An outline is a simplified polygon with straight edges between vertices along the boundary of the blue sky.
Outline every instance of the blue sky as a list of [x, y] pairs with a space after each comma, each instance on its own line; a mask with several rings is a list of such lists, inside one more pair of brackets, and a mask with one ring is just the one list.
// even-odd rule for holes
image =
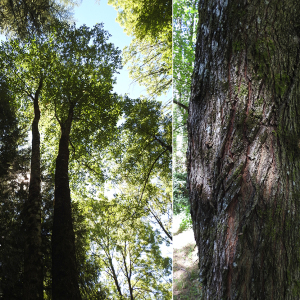
[[[96, 2], [95, 0], [83, 0], [80, 6], [74, 8], [74, 20], [78, 27], [84, 24], [90, 27], [94, 26], [97, 23], [104, 23], [104, 29], [112, 35], [109, 41], [121, 50], [126, 46], [130, 46], [129, 45], [132, 39], [132, 37], [127, 36], [124, 32], [122, 27], [116, 21], [117, 16], [117, 12], [114, 7], [107, 4], [107, 0], [100, 0]], [[138, 98], [142, 94], [146, 94], [145, 88], [140, 86], [136, 83], [133, 83], [133, 80], [129, 78], [129, 74], [125, 65], [117, 77], [117, 83], [113, 90], [117, 93], [124, 95], [126, 92], [130, 98]]]

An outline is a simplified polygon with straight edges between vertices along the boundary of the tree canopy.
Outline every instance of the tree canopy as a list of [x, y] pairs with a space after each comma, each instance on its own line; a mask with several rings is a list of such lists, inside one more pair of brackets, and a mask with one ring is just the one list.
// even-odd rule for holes
[[[140, 99], [133, 100], [113, 93], [112, 88], [115, 83], [114, 75], [121, 66], [120, 51], [108, 42], [109, 35], [100, 24], [90, 28], [56, 23], [44, 34], [31, 35], [22, 39], [14, 38], [2, 43], [0, 54], [1, 68], [3, 72], [2, 97], [7, 108], [15, 113], [9, 132], [13, 132], [14, 122], [26, 132], [34, 117], [33, 100], [38, 93], [40, 116], [39, 130], [41, 137], [41, 223], [44, 287], [44, 298], [50, 299], [54, 269], [51, 263], [55, 257], [50, 247], [56, 228], [62, 232], [67, 228], [55, 225], [55, 207], [58, 201], [57, 190], [57, 177], [65, 162], [57, 163], [63, 138], [69, 155], [68, 174], [63, 178], [68, 178], [71, 196], [72, 219], [75, 236], [75, 244], [79, 289], [83, 299], [105, 298], [115, 299], [120, 296], [118, 285], [124, 298], [132, 296], [134, 300], [142, 297], [153, 299], [170, 299], [171, 280], [170, 276], [171, 260], [161, 253], [161, 244], [170, 244], [171, 208], [170, 166], [171, 148], [171, 116], [162, 110], [162, 105], [152, 100]], [[28, 196], [28, 183], [25, 179], [16, 183], [18, 189], [23, 191], [22, 198], [18, 199], [14, 191], [9, 192], [9, 199], [17, 199], [19, 206], [9, 213], [15, 224], [20, 224], [19, 216], [25, 213], [23, 202]], [[24, 250], [21, 225], [15, 232], [1, 229], [5, 235], [11, 235], [17, 241], [14, 246], [17, 254]], [[19, 285], [16, 292], [22, 297], [22, 273], [17, 277], [3, 288], [4, 295], [8, 295], [9, 287]], [[112, 265], [108, 263], [110, 255], [116, 258], [118, 273], [117, 279], [111, 276]], [[22, 257], [13, 256], [5, 265], [16, 264], [15, 270], [23, 267]], [[104, 253], [103, 242], [107, 240], [120, 246], [110, 248], [109, 254]], [[114, 197], [106, 197], [107, 184], [115, 185]], [[17, 136], [9, 143], [29, 149], [25, 142], [20, 143]], [[4, 176], [11, 165], [3, 165]], [[10, 117], [8, 113], [0, 118], [3, 122]], [[8, 206], [8, 200], [3, 198], [3, 205]], [[14, 152], [6, 151], [15, 160]], [[150, 276], [150, 270], [155, 269], [156, 273]], [[2, 147], [0, 157], [6, 153]], [[29, 167], [27, 151], [27, 172]]]
[[70, 5], [74, 5], [76, 1], [68, 0], [61, 2], [53, 0], [33, 0], [35, 1], [23, 0], [18, 1], [14, 0], [2, 0], [0, 6], [0, 13], [1, 17], [0, 24], [0, 31], [6, 33], [16, 33], [20, 36], [30, 35], [35, 32], [39, 32], [40, 33], [52, 24], [57, 20], [64, 20], [70, 17]]
[[117, 21], [123, 26], [126, 33], [134, 37], [129, 47], [125, 49], [124, 61], [128, 66], [131, 77], [141, 85], [146, 87], [148, 94], [154, 97], [167, 93], [171, 86], [172, 80], [171, 78], [172, 74], [172, 1], [168, 0], [144, 1], [135, 1], [133, 4], [132, 1], [124, 0], [120, 1], [110, 0], [108, 3], [112, 5], [119, 11]]

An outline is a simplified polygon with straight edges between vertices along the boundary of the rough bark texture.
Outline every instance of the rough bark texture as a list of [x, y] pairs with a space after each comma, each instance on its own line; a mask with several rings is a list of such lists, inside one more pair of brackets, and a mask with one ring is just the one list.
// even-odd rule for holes
[[200, 22], [196, 47], [195, 64], [192, 85], [192, 92], [189, 108], [188, 130], [189, 138], [187, 157], [188, 163], [188, 182], [194, 233], [199, 252], [200, 279], [202, 283], [203, 299], [300, 299], [300, 152], [299, 117], [300, 113], [299, 58], [299, 30], [300, 10], [297, 1], [212, 1], [199, 1]]
[[43, 81], [41, 78], [40, 84], [33, 98], [34, 104], [34, 119], [32, 125], [32, 144], [31, 167], [29, 190], [29, 194], [28, 199], [25, 204], [24, 224], [26, 235], [25, 234], [24, 279], [24, 300], [30, 300], [43, 299], [43, 262], [41, 248], [42, 241], [41, 236], [41, 197], [40, 193], [41, 189], [40, 153], [40, 136], [38, 126], [40, 118], [39, 101], [39, 97]]
[[68, 119], [63, 123], [61, 123], [61, 136], [59, 144], [59, 150], [56, 162], [55, 185], [55, 200], [52, 239], [52, 294], [53, 300], [63, 300], [70, 299], [79, 300], [81, 299], [78, 282], [78, 276], [75, 251], [75, 237], [73, 229], [71, 206], [71, 200], [68, 175], [69, 155], [69, 138], [73, 114], [73, 108], [71, 107], [69, 111]]

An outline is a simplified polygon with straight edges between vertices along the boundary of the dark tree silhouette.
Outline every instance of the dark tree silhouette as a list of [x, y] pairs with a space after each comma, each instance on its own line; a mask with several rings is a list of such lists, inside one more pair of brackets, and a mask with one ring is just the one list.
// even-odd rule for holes
[[42, 246], [41, 227], [41, 208], [42, 204], [41, 197], [41, 178], [40, 155], [40, 135], [38, 127], [40, 118], [39, 97], [43, 83], [43, 79], [41, 75], [39, 85], [34, 95], [31, 95], [33, 101], [34, 111], [34, 118], [32, 124], [32, 144], [31, 163], [30, 178], [28, 199], [25, 203], [24, 216], [24, 225], [26, 229], [25, 234], [25, 243], [24, 276], [24, 299], [28, 300], [43, 299], [43, 266], [41, 246]]

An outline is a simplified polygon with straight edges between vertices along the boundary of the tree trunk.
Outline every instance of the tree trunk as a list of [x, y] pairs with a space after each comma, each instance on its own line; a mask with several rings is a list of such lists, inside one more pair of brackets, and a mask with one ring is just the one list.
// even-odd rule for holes
[[122, 294], [120, 285], [118, 279], [113, 263], [112, 259], [110, 258], [108, 258], [109, 262], [110, 269], [112, 273], [112, 276], [114, 281], [119, 295], [122, 300], [123, 296]]
[[300, 151], [299, 52], [298, 24], [300, 16], [299, 3], [295, 1], [255, 1], [251, 2], [232, 0], [228, 2], [203, 0], [199, 2], [200, 23], [198, 29], [194, 70], [189, 108], [188, 131], [189, 138], [187, 155], [188, 165], [188, 183], [194, 234], [198, 248], [200, 275], [203, 299], [299, 299], [300, 295]]
[[32, 144], [31, 167], [29, 190], [29, 194], [28, 199], [25, 204], [24, 225], [26, 231], [25, 240], [24, 273], [24, 299], [29, 300], [43, 299], [43, 262], [41, 248], [42, 241], [41, 236], [41, 194], [40, 196], [41, 184], [40, 157], [40, 136], [38, 126], [40, 118], [39, 101], [39, 95], [42, 88], [43, 80], [41, 77], [39, 86], [33, 98], [34, 104], [34, 119], [32, 125]]
[[69, 157], [69, 138], [73, 114], [73, 108], [70, 107], [68, 119], [63, 123], [61, 123], [61, 136], [59, 144], [59, 150], [56, 162], [55, 185], [55, 200], [52, 239], [52, 294], [53, 300], [63, 300], [70, 299], [74, 300], [81, 299], [78, 282], [78, 276], [75, 251], [75, 237], [73, 229], [71, 206], [71, 198], [70, 194], [68, 173]]
[[[124, 266], [125, 276], [128, 284], [128, 288], [130, 295], [130, 300], [134, 300], [133, 290], [131, 282], [132, 273], [131, 272], [131, 262], [130, 251], [129, 249], [127, 253], [127, 248], [126, 246], [128, 245], [125, 240], [124, 247], [125, 245], [124, 253], [122, 250], [122, 255]], [[129, 265], [127, 265], [126, 258], [129, 258]]]

